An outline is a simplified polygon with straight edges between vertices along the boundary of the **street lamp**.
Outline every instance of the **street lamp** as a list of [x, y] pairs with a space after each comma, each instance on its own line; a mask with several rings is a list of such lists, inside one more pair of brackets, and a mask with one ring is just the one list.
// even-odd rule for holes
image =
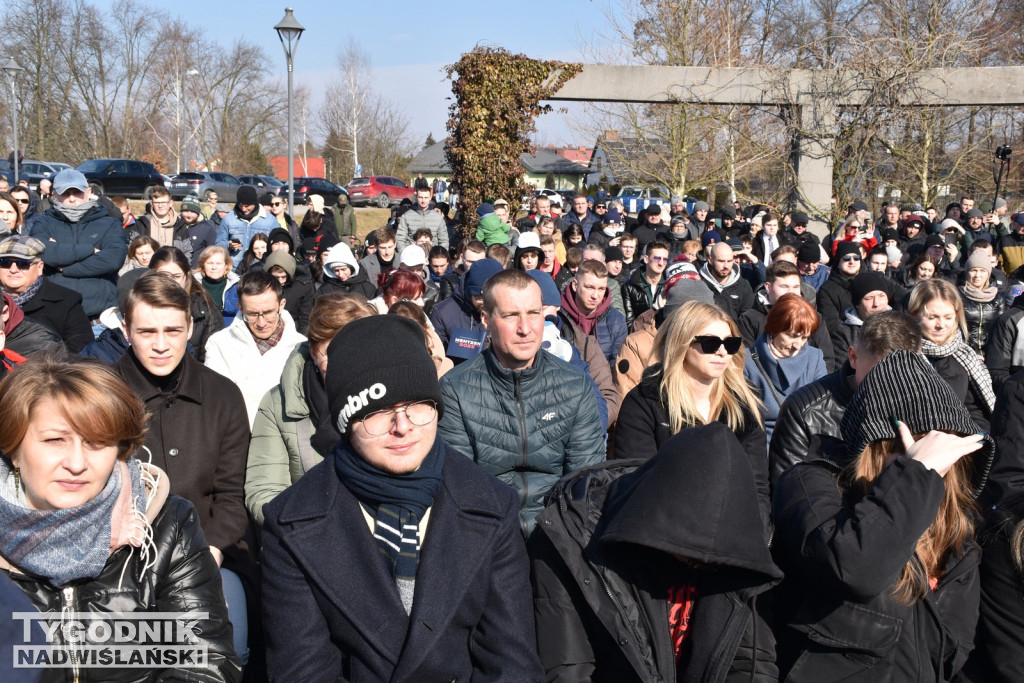
[[176, 144], [175, 148], [176, 160], [176, 174], [181, 174], [181, 169], [182, 144], [181, 137], [181, 101], [184, 76], [189, 76], [198, 75], [199, 71], [194, 69], [190, 69], [184, 72], [178, 71], [176, 75], [175, 86], [176, 112]]
[[292, 8], [288, 7], [285, 11], [285, 17], [274, 27], [281, 41], [286, 56], [288, 77], [287, 86], [287, 149], [288, 171], [288, 211], [291, 216], [294, 211], [294, 179], [292, 133], [292, 93], [293, 59], [294, 51], [301, 36], [305, 29], [294, 17]]
[[17, 114], [16, 83], [17, 79], [24, 70], [12, 57], [4, 66], [3, 69], [9, 77], [11, 82], [11, 106], [13, 126], [13, 133], [14, 151], [13, 160], [14, 184], [17, 184], [19, 179], [19, 151]]

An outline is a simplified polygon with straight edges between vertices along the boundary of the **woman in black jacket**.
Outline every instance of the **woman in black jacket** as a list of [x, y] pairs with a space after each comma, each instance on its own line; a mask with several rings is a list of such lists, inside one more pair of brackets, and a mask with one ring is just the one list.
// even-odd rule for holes
[[[47, 669], [42, 680], [154, 681], [158, 680], [235, 681], [239, 675], [217, 569], [192, 504], [170, 493], [166, 474], [134, 457], [143, 451], [146, 417], [143, 405], [110, 368], [90, 361], [40, 358], [15, 369], [0, 385], [0, 450], [0, 569], [26, 594], [45, 618], [54, 660], [67, 656], [71, 667]], [[141, 668], [94, 668], [115, 650], [128, 662], [132, 651], [143, 654], [162, 650], [142, 635], [145, 619], [127, 619], [110, 613], [189, 613], [191, 646], [207, 648], [206, 664]], [[88, 629], [60, 629], [79, 612], [90, 613]], [[94, 649], [95, 660], [81, 662], [83, 645]], [[165, 635], [166, 618], [150, 621]], [[115, 634], [129, 637], [128, 642], [114, 641]], [[167, 643], [182, 649], [188, 642]]]
[[1004, 299], [995, 283], [991, 282], [992, 260], [989, 249], [978, 249], [973, 252], [966, 262], [964, 272], [964, 281], [959, 290], [962, 295], [967, 333], [967, 343], [983, 360], [991, 328], [1004, 310]]
[[844, 467], [832, 461], [810, 460], [792, 467], [779, 481], [773, 500], [776, 557], [786, 574], [789, 600], [778, 600], [786, 608], [779, 620], [789, 628], [777, 634], [784, 681], [814, 681], [930, 683], [955, 680], [973, 646], [979, 603], [978, 569], [980, 554], [974, 542], [975, 499], [985, 482], [994, 449], [992, 438], [979, 433], [963, 403], [919, 354], [897, 349], [867, 374], [846, 410], [840, 426], [851, 462]]
[[614, 461], [582, 471], [566, 479], [554, 489], [529, 541], [539, 655], [549, 680], [627, 683], [631, 681], [752, 681], [760, 683], [776, 682], [775, 645], [764, 601], [757, 598], [782, 578], [772, 560], [765, 540], [758, 532], [759, 520], [754, 481], [744, 450], [726, 425], [713, 423], [688, 429], [668, 441], [651, 461]]
[[726, 424], [741, 442], [748, 457], [755, 480], [766, 530], [770, 512], [766, 435], [760, 415], [760, 402], [743, 376], [745, 357], [742, 351], [742, 340], [737, 325], [724, 311], [712, 304], [690, 300], [664, 319], [653, 344], [652, 358], [659, 361], [646, 370], [640, 384], [629, 392], [622, 401], [614, 436], [614, 457], [648, 459], [654, 456], [664, 442], [684, 429], [717, 421]]
[[975, 350], [968, 345], [963, 302], [955, 286], [946, 280], [936, 278], [919, 284], [911, 291], [907, 312], [918, 319], [922, 326], [922, 352], [942, 378], [947, 381], [956, 396], [964, 403], [980, 429], [987, 431], [996, 400], [989, 371]]

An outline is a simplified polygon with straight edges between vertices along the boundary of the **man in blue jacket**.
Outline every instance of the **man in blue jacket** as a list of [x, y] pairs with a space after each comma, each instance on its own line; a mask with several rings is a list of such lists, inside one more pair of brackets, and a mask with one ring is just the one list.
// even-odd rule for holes
[[127, 237], [119, 221], [111, 217], [105, 207], [96, 200], [84, 175], [75, 169], [65, 169], [57, 174], [53, 179], [54, 197], [53, 205], [32, 224], [30, 235], [44, 243], [46, 247], [41, 257], [45, 266], [44, 275], [53, 283], [73, 290], [82, 295], [84, 312], [95, 323], [101, 312], [117, 304], [116, 291], [117, 273], [124, 264], [127, 253]]
[[[265, 507], [263, 539], [264, 623], [270, 679], [282, 681], [344, 680], [407, 681], [475, 680], [534, 681], [543, 679], [537, 655], [527, 556], [517, 520], [518, 496], [449, 446], [438, 432], [438, 418], [445, 410], [434, 366], [416, 322], [389, 314], [353, 321], [334, 337], [327, 349], [327, 408], [342, 437], [328, 457]], [[352, 364], [350, 359], [375, 357], [385, 345], [391, 354], [388, 362]]]
[[482, 321], [490, 336], [490, 346], [478, 355], [447, 373], [441, 380], [444, 408], [439, 431], [447, 443], [469, 456], [483, 468], [520, 491], [519, 514], [524, 533], [531, 531], [546, 494], [564, 474], [601, 462], [606, 457], [605, 431], [600, 418], [591, 380], [585, 372], [542, 350], [544, 317], [541, 287], [524, 271], [508, 269], [489, 278], [483, 288]]
[[217, 234], [217, 244], [229, 249], [235, 269], [239, 266], [253, 236], [259, 233], [266, 235], [279, 226], [277, 219], [266, 211], [265, 207], [259, 203], [256, 189], [249, 185], [242, 185], [236, 193], [236, 206], [221, 219]]

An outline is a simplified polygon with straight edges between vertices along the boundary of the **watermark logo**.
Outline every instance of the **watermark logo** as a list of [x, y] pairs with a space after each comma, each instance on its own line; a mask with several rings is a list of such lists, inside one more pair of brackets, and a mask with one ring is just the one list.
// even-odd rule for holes
[[[14, 612], [14, 619], [22, 622], [23, 644], [13, 646], [13, 668], [208, 668], [208, 645], [199, 637], [200, 623], [209, 617], [208, 612], [112, 612], [106, 613], [65, 611], [61, 613]], [[45, 636], [44, 645], [32, 637], [32, 629], [41, 629]]]

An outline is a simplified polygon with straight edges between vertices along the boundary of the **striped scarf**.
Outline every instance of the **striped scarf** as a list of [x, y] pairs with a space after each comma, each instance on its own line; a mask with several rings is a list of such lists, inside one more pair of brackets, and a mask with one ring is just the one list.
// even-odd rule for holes
[[[71, 508], [48, 510], [35, 510], [28, 507], [23, 494], [16, 490], [12, 468], [4, 458], [0, 458], [0, 554], [13, 565], [24, 571], [44, 577], [54, 586], [61, 587], [76, 580], [96, 578], [102, 572], [110, 552], [135, 534], [131, 531], [132, 508], [145, 512], [146, 496], [138, 461], [133, 458], [125, 463], [118, 460], [102, 492], [83, 505]], [[122, 491], [125, 478], [129, 479], [129, 488]]]
[[353, 451], [345, 439], [338, 442], [333, 451], [336, 470], [341, 482], [375, 517], [374, 538], [390, 573], [395, 580], [399, 595], [407, 614], [411, 612], [420, 549], [419, 524], [440, 489], [445, 448], [438, 437], [417, 471], [400, 475], [390, 474], [377, 469]]
[[19, 294], [17, 293], [11, 293], [11, 296], [19, 307], [22, 307], [37, 294], [43, 283], [43, 278], [40, 277], [24, 291]]
[[972, 348], [964, 342], [962, 333], [958, 332], [954, 339], [940, 346], [926, 338], [922, 339], [922, 353], [930, 360], [944, 357], [953, 356], [968, 373], [969, 381], [976, 394], [982, 399], [989, 413], [994, 410], [996, 399], [992, 386], [991, 376], [986, 366]]

